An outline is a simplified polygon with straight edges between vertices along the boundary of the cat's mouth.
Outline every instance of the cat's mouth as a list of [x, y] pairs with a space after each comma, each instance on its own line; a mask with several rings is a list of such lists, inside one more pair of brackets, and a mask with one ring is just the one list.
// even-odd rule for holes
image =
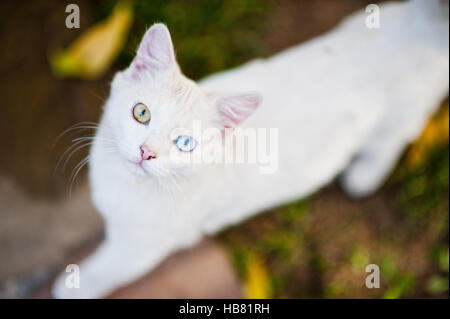
[[169, 175], [167, 169], [161, 166], [157, 159], [154, 159], [150, 161], [144, 161], [140, 160], [139, 162], [127, 160], [126, 163], [128, 168], [133, 175], [140, 176], [151, 176], [164, 177]]
[[143, 168], [144, 170], [143, 166], [144, 160], [141, 160], [137, 163], [135, 164], [138, 165], [138, 166]]
[[146, 176], [150, 174], [150, 173], [149, 169], [145, 167], [147, 165], [144, 165], [144, 161], [134, 162], [136, 161], [127, 160], [126, 163], [127, 168], [129, 169], [132, 174], [139, 176]]

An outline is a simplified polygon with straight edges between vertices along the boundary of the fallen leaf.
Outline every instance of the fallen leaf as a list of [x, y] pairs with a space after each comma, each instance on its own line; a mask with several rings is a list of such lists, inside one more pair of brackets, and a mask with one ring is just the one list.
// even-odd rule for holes
[[53, 53], [50, 58], [50, 63], [53, 73], [59, 77], [76, 77], [86, 79], [94, 79], [98, 78], [104, 74], [114, 61], [124, 44], [133, 20], [132, 1], [119, 1], [115, 7], [111, 15], [106, 19], [89, 28], [65, 50], [60, 49]]
[[437, 112], [437, 114], [430, 119], [427, 124], [421, 135], [412, 145], [407, 154], [407, 162], [410, 167], [416, 167], [421, 165], [431, 149], [437, 145], [448, 143], [449, 139], [449, 105], [447, 104]]
[[269, 275], [263, 261], [261, 257], [255, 254], [251, 254], [249, 257], [246, 270], [246, 274], [244, 284], [244, 289], [246, 294], [248, 298], [253, 299], [264, 299], [271, 298], [272, 294], [271, 291], [271, 287]]

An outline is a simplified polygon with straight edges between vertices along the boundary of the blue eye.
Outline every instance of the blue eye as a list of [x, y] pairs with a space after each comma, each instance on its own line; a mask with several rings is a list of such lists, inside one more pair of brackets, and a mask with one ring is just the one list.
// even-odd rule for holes
[[183, 136], [178, 136], [174, 142], [174, 143], [180, 151], [185, 152], [190, 152], [196, 147], [197, 143], [195, 139], [189, 136], [185, 136], [181, 135]]

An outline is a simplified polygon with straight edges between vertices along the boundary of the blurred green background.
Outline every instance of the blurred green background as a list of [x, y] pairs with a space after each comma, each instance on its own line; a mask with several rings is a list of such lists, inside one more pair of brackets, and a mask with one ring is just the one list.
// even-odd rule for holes
[[[112, 12], [117, 1], [76, 1], [81, 10], [81, 29], [64, 29], [66, 1], [31, 1], [18, 5], [13, 0], [0, 3], [0, 94], [2, 100], [0, 123], [0, 174], [14, 178], [31, 197], [63, 200], [71, 170], [53, 175], [55, 165], [73, 137], [66, 137], [54, 147], [55, 137], [70, 126], [83, 121], [98, 121], [103, 101], [108, 96], [108, 85], [115, 71], [125, 68], [130, 62], [145, 30], [154, 22], [165, 22], [171, 32], [180, 66], [187, 76], [196, 79], [218, 71], [234, 67], [255, 57], [265, 57], [321, 34], [335, 26], [344, 16], [372, 2], [360, 0], [295, 1], [291, 0], [166, 1], [156, 0], [134, 2], [134, 21], [124, 46], [111, 68], [99, 80], [58, 79], [51, 72], [48, 59], [55, 47], [66, 47], [93, 24], [104, 19]], [[379, 298], [426, 297], [448, 297], [449, 269], [448, 225], [449, 148], [448, 143], [448, 101], [444, 101], [440, 110], [430, 123], [422, 138], [410, 148], [385, 186], [374, 195], [362, 200], [352, 200], [345, 196], [335, 183], [310, 197], [259, 216], [221, 233], [219, 238], [229, 252], [249, 297], [324, 298], [374, 297]], [[375, 263], [381, 267], [381, 289], [367, 289], [364, 285], [365, 265]], [[73, 155], [68, 167], [73, 168], [87, 153], [83, 150]]]

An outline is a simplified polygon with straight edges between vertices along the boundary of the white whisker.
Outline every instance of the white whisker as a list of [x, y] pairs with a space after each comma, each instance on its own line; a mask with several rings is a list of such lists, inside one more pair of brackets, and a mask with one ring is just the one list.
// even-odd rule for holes
[[64, 172], [69, 161], [72, 156], [79, 150], [86, 147], [87, 146], [91, 146], [92, 144], [92, 142], [87, 142], [84, 144], [82, 144], [78, 146], [70, 152], [68, 156], [67, 156], [65, 161], [64, 162], [62, 170]]
[[[81, 169], [88, 163], [89, 159], [89, 155], [88, 155], [73, 169], [72, 173], [70, 181], [69, 190], [69, 198], [71, 198], [72, 188], [76, 178]], [[75, 170], [75, 173], [73, 173], [74, 172]]]
[[61, 137], [68, 133], [76, 130], [87, 129], [98, 129], [98, 123], [90, 122], [81, 122], [72, 126], [64, 131], [58, 135], [54, 142], [53, 147], [55, 147]]

